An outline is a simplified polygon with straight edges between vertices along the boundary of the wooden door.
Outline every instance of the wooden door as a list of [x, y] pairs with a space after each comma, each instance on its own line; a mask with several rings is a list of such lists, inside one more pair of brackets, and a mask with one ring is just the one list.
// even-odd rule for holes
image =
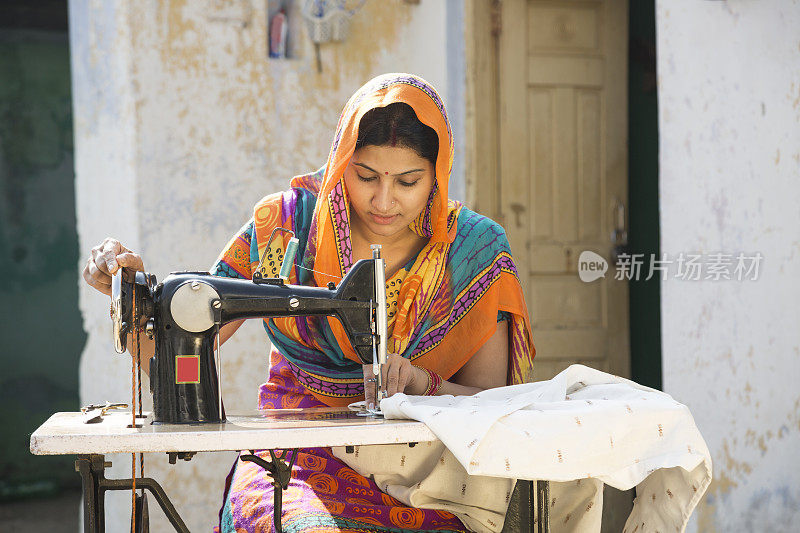
[[[564, 368], [576, 362], [627, 377], [630, 372], [627, 282], [615, 280], [611, 254], [616, 202], [627, 203], [627, 0], [587, 1], [502, 0], [497, 61], [499, 182], [498, 207], [518, 266], [532, 320], [537, 355], [534, 370], [534, 380], [548, 379]], [[583, 283], [578, 276], [578, 258], [584, 250], [594, 251], [610, 263], [605, 278]]]

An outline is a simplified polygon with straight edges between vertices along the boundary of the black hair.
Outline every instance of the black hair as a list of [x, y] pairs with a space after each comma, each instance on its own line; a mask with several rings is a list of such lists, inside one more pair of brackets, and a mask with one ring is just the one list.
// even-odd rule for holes
[[414, 150], [419, 156], [430, 161], [435, 168], [439, 146], [439, 140], [435, 130], [421, 122], [410, 105], [402, 102], [395, 102], [384, 107], [372, 108], [360, 120], [356, 149], [366, 146], [398, 146]]

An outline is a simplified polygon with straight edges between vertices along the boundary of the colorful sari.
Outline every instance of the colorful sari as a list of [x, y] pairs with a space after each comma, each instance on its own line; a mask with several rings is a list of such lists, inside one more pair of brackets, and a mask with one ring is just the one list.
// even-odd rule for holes
[[[434, 129], [439, 139], [435, 182], [426, 207], [409, 228], [429, 241], [420, 252], [386, 282], [391, 353], [399, 354], [447, 379], [453, 376], [496, 331], [499, 318], [506, 320], [509, 333], [509, 384], [528, 381], [535, 352], [521, 287], [503, 227], [446, 197], [453, 156], [452, 134], [444, 107], [436, 91], [420, 78], [406, 74], [387, 74], [371, 80], [351, 98], [341, 115], [327, 164], [316, 172], [292, 178], [290, 190], [268, 196], [255, 205], [254, 216], [230, 241], [210, 273], [249, 279], [260, 263], [264, 275], [277, 276], [288, 238], [281, 232], [268, 242], [276, 226], [292, 230], [301, 242], [297, 260], [288, 283], [319, 286], [339, 281], [353, 264], [348, 198], [342, 175], [355, 149], [359, 121], [368, 110], [401, 101], [411, 105], [420, 121]], [[448, 512], [410, 508], [380, 491], [373, 481], [356, 473], [324, 449], [300, 450], [289, 489], [284, 494], [283, 531], [465, 531], [460, 521]], [[258, 408], [344, 406], [363, 398], [362, 366], [340, 323], [333, 318], [291, 317], [264, 320], [264, 325], [273, 346], [269, 380], [259, 388]], [[272, 526], [272, 487], [269, 475], [254, 463], [237, 461], [228, 479], [225, 502], [220, 513], [221, 531], [270, 531]]]

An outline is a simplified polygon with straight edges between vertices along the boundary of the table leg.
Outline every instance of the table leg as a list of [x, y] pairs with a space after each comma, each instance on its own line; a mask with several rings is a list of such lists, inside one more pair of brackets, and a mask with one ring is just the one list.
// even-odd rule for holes
[[244, 461], [250, 461], [260, 466], [270, 474], [273, 480], [274, 494], [273, 504], [274, 512], [274, 530], [278, 533], [282, 533], [282, 494], [283, 490], [287, 489], [291, 478], [291, 470], [297, 456], [298, 450], [294, 448], [291, 452], [291, 460], [287, 462], [287, 458], [288, 450], [282, 450], [277, 456], [274, 450], [269, 450], [271, 461], [267, 461], [256, 455], [253, 449], [250, 454], [240, 455], [240, 459]]
[[278, 484], [273, 482], [274, 489], [273, 510], [273, 522], [276, 533], [282, 533], [282, 495], [284, 488]]
[[[104, 469], [112, 464], [105, 461], [103, 455], [79, 455], [76, 461], [75, 468], [80, 473], [82, 480], [84, 503], [84, 533], [105, 533], [104, 498], [105, 492], [109, 490], [132, 490], [132, 479], [105, 479], [104, 474]], [[180, 533], [189, 533], [188, 529], [161, 486], [153, 478], [137, 478], [137, 487], [151, 492], [176, 531]]]
[[[540, 514], [537, 507], [538, 501], [538, 495], [535, 489], [536, 485], [535, 481], [531, 480], [526, 482], [528, 485], [528, 498], [529, 510], [528, 508], [529, 516], [529, 529], [530, 533], [537, 533], [538, 527], [538, 518]], [[520, 528], [522, 528], [522, 523], [520, 523]]]
[[83, 500], [84, 528], [84, 532], [89, 533], [100, 533], [104, 530], [103, 515], [98, 508], [99, 496], [99, 488], [98, 479], [96, 474], [97, 468], [92, 464], [99, 461], [101, 466], [100, 472], [105, 465], [104, 457], [101, 455], [81, 455], [77, 457], [75, 464], [75, 470], [80, 474], [82, 482]]
[[[550, 488], [549, 481], [545, 480], [536, 481], [536, 495], [538, 514], [537, 520], [538, 532], [541, 533], [550, 533], [549, 507], [550, 495]], [[533, 489], [533, 482], [531, 482], [532, 486], [531, 489]]]

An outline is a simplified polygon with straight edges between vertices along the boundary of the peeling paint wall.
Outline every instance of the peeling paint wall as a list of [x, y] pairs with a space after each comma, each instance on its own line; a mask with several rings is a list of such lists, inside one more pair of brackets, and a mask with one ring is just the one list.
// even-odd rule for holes
[[662, 317], [664, 389], [690, 407], [713, 455], [715, 479], [687, 531], [797, 531], [800, 514], [800, 355], [800, 191], [800, 62], [800, 4], [796, 2], [701, 2], [689, 0], [657, 0], [661, 237], [662, 251], [673, 257], [680, 252], [761, 252], [764, 256], [758, 281], [684, 281], [672, 279], [662, 282]]
[[[298, 18], [290, 22], [292, 59], [278, 60], [267, 58], [267, 11], [276, 0], [119, 1], [70, 0], [70, 10], [76, 154], [76, 191], [81, 257], [109, 234], [141, 253], [147, 270], [162, 278], [172, 270], [209, 268], [229, 237], [252, 215], [252, 206], [260, 197], [286, 187], [289, 176], [318, 168], [326, 159], [338, 117], [349, 96], [368, 79], [382, 72], [407, 71], [421, 75], [437, 87], [448, 106], [460, 151], [466, 148], [463, 140], [464, 72], [463, 7], [460, 1], [424, 1], [415, 6], [398, 0], [371, 0], [353, 17], [349, 37], [344, 43], [321, 45], [322, 74], [317, 74], [314, 51]], [[192, 531], [208, 530], [216, 521], [226, 474], [234, 458], [231, 454], [200, 454], [190, 462], [169, 467], [165, 456], [147, 456], [146, 473], [159, 479]], [[113, 353], [107, 298], [82, 285], [80, 303], [88, 339], [81, 363], [81, 402], [127, 399], [130, 394], [130, 358]], [[231, 413], [255, 406], [257, 388], [267, 373], [267, 340], [260, 323], [247, 323], [223, 349], [223, 370], [226, 405]], [[129, 517], [130, 495], [110, 493], [107, 497], [107, 523], [110, 531], [122, 530]], [[110, 477], [130, 476], [130, 456], [114, 456]], [[150, 503], [152, 531], [170, 530], [158, 507]], [[464, 197], [464, 168], [457, 163], [452, 188], [454, 197]], [[296, 0], [288, 16], [298, 16]]]

